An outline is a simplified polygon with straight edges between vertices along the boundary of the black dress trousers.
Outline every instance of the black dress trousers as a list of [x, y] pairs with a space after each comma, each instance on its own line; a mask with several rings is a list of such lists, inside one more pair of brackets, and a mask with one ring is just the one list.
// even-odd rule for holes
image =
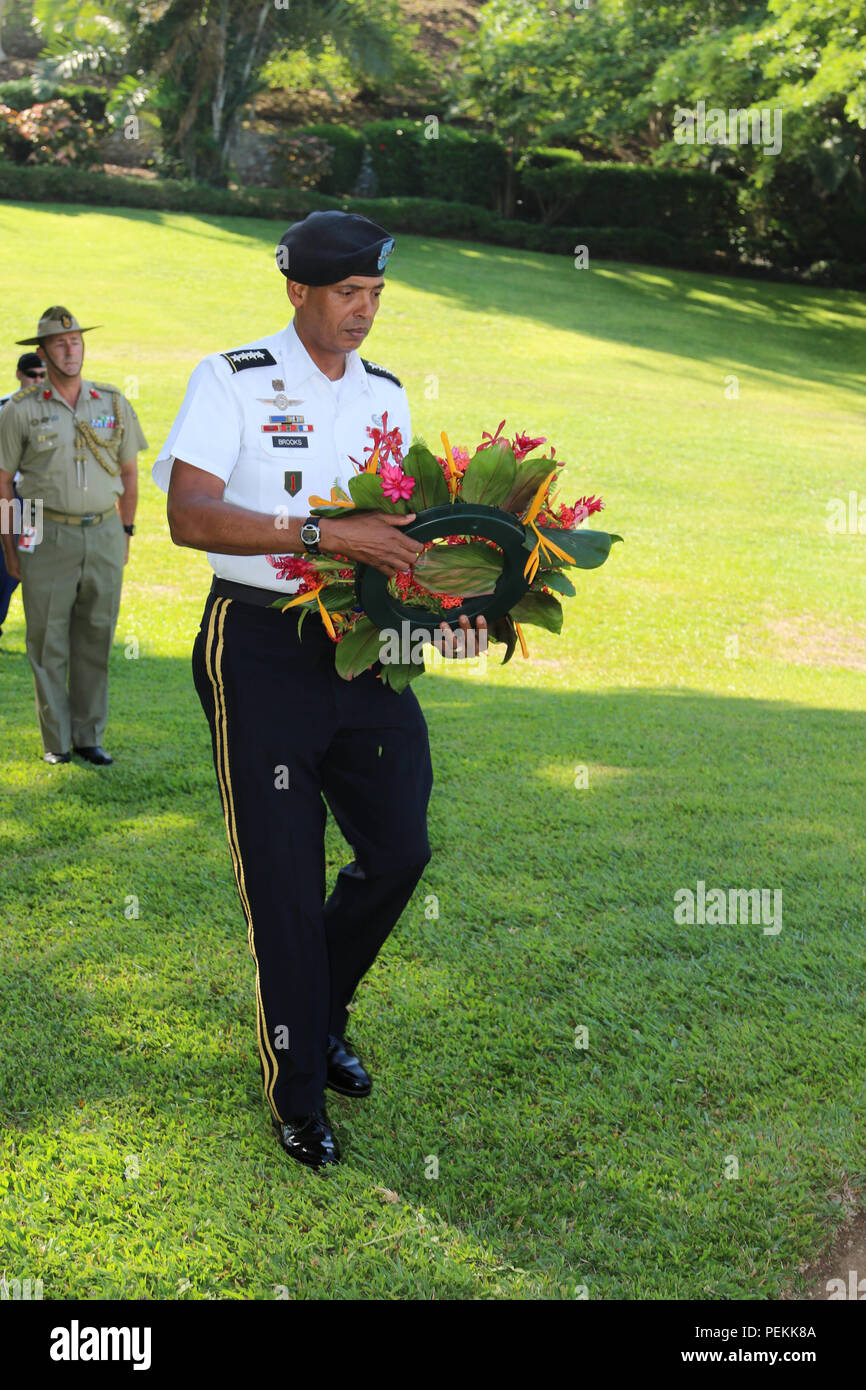
[[[400, 916], [431, 856], [425, 822], [432, 777], [426, 722], [411, 688], [397, 695], [370, 671], [346, 682], [334, 670], [334, 645], [315, 614], [309, 616], [298, 634], [297, 615], [218, 596], [210, 592], [192, 655], [195, 685], [211, 729], [214, 762], [237, 885], [256, 969], [257, 1038], [265, 1094], [273, 1116], [280, 1121], [311, 1112], [321, 1104], [325, 1086], [327, 1034], [343, 1035], [352, 994]], [[326, 901], [324, 848], [326, 801], [355, 858], [338, 873], [335, 888]]]

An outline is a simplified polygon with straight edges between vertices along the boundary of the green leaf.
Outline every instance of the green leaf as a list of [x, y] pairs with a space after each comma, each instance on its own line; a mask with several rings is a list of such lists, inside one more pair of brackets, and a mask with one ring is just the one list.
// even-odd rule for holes
[[506, 651], [501, 664], [506, 664], [511, 658], [518, 642], [514, 620], [507, 614], [495, 621], [489, 628], [489, 638], [494, 641], [505, 643]]
[[384, 496], [380, 477], [376, 474], [362, 473], [352, 477], [349, 482], [349, 490], [356, 507], [367, 510], [388, 511], [396, 510], [395, 504]]
[[382, 667], [382, 682], [399, 693], [405, 689], [410, 681], [425, 673], [425, 667], [423, 662], [417, 663], [388, 663]]
[[515, 622], [536, 625], [558, 634], [562, 627], [563, 617], [561, 603], [551, 595], [529, 591], [510, 611], [510, 616]]
[[328, 612], [346, 612], [354, 608], [357, 601], [354, 585], [346, 580], [332, 584], [328, 584], [320, 590], [318, 597]]
[[465, 470], [461, 491], [462, 501], [491, 506], [500, 506], [513, 488], [517, 467], [513, 451], [507, 442], [500, 441], [495, 444], [477, 451]]
[[533, 591], [545, 588], [552, 589], [561, 594], [570, 597], [575, 595], [577, 590], [571, 581], [561, 570], [539, 569], [531, 586]]
[[[612, 544], [623, 540], [620, 536], [603, 532], [580, 528], [573, 530], [566, 530], [548, 527], [539, 527], [542, 537], [547, 536], [561, 549], [567, 552], [571, 558], [568, 562], [561, 559], [552, 553], [549, 560], [542, 555], [543, 562], [547, 565], [560, 567], [568, 563], [587, 569], [595, 568], [603, 564], [607, 558]], [[534, 546], [526, 541], [527, 548], [531, 550]], [[529, 529], [529, 536], [534, 538], [534, 533]]]
[[321, 517], [340, 517], [352, 514], [353, 508], [348, 506], [329, 505], [311, 508], [311, 514]]
[[492, 593], [504, 564], [504, 555], [499, 549], [480, 541], [471, 541], [464, 545], [434, 545], [420, 556], [414, 567], [414, 576], [419, 585], [431, 592], [454, 596], [466, 597]]
[[[311, 509], [312, 514], [325, 517], [335, 517], [344, 515], [352, 509], [348, 506], [342, 506], [335, 504], [325, 505]], [[331, 492], [347, 503], [351, 501], [349, 494], [340, 485], [335, 478]]]
[[381, 641], [381, 633], [368, 618], [362, 618], [349, 633], [343, 637], [336, 646], [335, 664], [338, 674], [346, 680], [372, 666], [378, 658]]
[[316, 556], [312, 562], [317, 573], [325, 579], [330, 574], [338, 572], [339, 570], [348, 568], [351, 562], [346, 560], [333, 558], [326, 558], [323, 556]]
[[419, 442], [415, 442], [409, 450], [403, 460], [403, 472], [415, 478], [415, 489], [410, 499], [411, 510], [421, 511], [435, 506], [447, 504], [449, 500], [449, 490], [440, 465], [435, 457], [427, 447]]
[[519, 516], [526, 511], [539, 487], [555, 466], [555, 462], [547, 458], [526, 459], [517, 466], [515, 478], [510, 492], [500, 504], [505, 509]]

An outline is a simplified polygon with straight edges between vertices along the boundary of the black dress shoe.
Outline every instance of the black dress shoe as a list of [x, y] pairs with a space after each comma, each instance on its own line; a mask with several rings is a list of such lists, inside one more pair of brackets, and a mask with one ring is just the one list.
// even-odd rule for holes
[[289, 1118], [286, 1122], [273, 1121], [281, 1144], [291, 1157], [311, 1168], [322, 1169], [336, 1165], [340, 1158], [339, 1145], [330, 1127], [324, 1105], [319, 1109], [307, 1115]]
[[42, 760], [50, 764], [56, 764], [69, 763], [71, 760], [71, 755], [69, 752], [61, 753], [47, 752], [42, 755]]
[[345, 1039], [329, 1034], [328, 1038], [326, 1086], [344, 1096], [359, 1098], [369, 1095], [372, 1088], [372, 1080]]
[[113, 758], [100, 746], [89, 746], [87, 747], [75, 747], [74, 751], [80, 756], [95, 765], [109, 765], [113, 763]]

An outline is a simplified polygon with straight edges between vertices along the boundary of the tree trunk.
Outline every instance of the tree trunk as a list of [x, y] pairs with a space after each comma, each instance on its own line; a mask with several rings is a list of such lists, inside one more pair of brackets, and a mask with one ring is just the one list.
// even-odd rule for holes
[[220, 0], [220, 14], [218, 30], [216, 73], [214, 87], [214, 93], [211, 104], [212, 128], [215, 148], [220, 150], [223, 124], [223, 114], [226, 95], [226, 39], [228, 24], [228, 0]]
[[513, 217], [515, 205], [516, 181], [514, 163], [515, 150], [513, 137], [507, 143], [506, 181], [503, 197], [503, 217], [509, 219]]
[[227, 170], [230, 149], [235, 136], [253, 67], [258, 59], [265, 25], [272, 8], [272, 0], [265, 0], [261, 8], [242, 71], [236, 85], [235, 99], [230, 103], [231, 113], [225, 127], [222, 140], [219, 144], [219, 157], [221, 170]]

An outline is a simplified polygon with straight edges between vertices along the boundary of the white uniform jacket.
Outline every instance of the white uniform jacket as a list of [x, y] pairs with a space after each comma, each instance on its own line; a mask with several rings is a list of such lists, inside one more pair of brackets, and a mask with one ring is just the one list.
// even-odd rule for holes
[[[371, 439], [367, 429], [381, 426], [387, 413], [387, 429], [400, 428], [404, 454], [412, 441], [407, 393], [394, 376], [353, 351], [347, 354], [344, 377], [331, 382], [310, 358], [291, 322], [284, 331], [231, 351], [212, 354], [201, 361], [191, 375], [182, 405], [152, 471], [155, 483], [167, 493], [175, 457], [222, 479], [224, 501], [259, 512], [306, 518], [312, 494], [327, 500], [335, 483], [345, 489], [356, 471], [352, 459], [363, 465]], [[207, 553], [216, 576], [290, 595], [299, 587], [299, 580], [278, 581], [265, 555], [241, 556]], [[273, 554], [282, 553], [277, 530]]]

